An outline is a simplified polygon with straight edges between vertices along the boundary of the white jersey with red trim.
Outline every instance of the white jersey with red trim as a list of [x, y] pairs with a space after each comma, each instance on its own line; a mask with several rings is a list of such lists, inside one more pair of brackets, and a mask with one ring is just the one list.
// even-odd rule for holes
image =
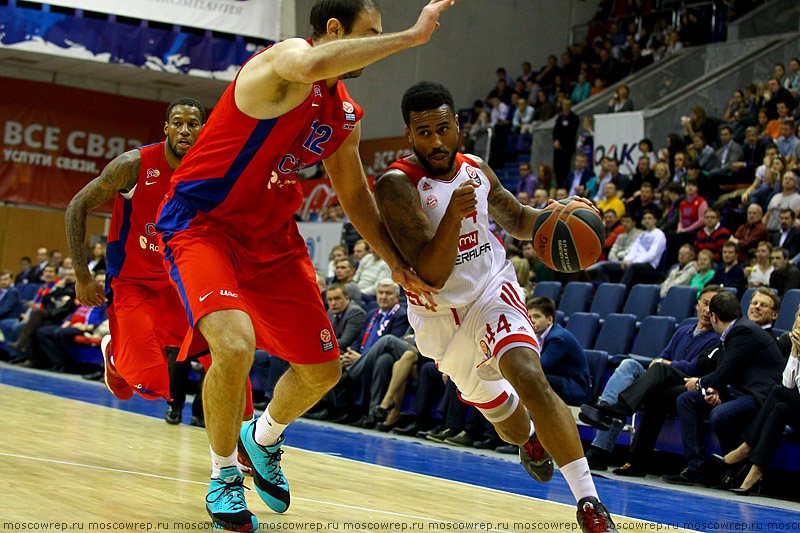
[[[504, 268], [507, 262], [504, 246], [501, 240], [489, 230], [488, 197], [491, 186], [490, 180], [470, 156], [458, 152], [455, 163], [458, 168], [455, 175], [449, 182], [426, 176], [424, 169], [406, 159], [400, 159], [388, 167], [402, 170], [415, 185], [419, 193], [422, 209], [430, 221], [435, 233], [444, 216], [454, 191], [465, 182], [473, 180], [480, 185], [476, 190], [477, 211], [461, 220], [461, 228], [455, 265], [449, 278], [436, 297], [441, 312], [447, 308], [459, 308], [473, 303], [485, 290], [490, 280]], [[408, 300], [417, 314], [433, 314], [423, 307], [414, 295], [409, 295]]]

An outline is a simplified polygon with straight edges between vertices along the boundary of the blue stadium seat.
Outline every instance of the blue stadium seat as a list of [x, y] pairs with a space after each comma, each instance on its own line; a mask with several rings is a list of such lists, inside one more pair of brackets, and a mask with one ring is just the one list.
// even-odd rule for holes
[[630, 357], [642, 363], [645, 368], [650, 364], [650, 362], [660, 354], [668, 343], [674, 333], [675, 327], [675, 319], [670, 316], [649, 316], [642, 321], [637, 337], [631, 350]]
[[598, 314], [602, 321], [609, 313], [618, 313], [623, 305], [625, 294], [625, 285], [617, 283], [604, 283], [599, 285], [595, 293], [589, 312]]
[[558, 305], [561, 289], [561, 282], [557, 281], [543, 281], [537, 283], [533, 292], [533, 297], [549, 297]]
[[[743, 316], [747, 316], [748, 308], [753, 295], [758, 289], [758, 287], [749, 287], [744, 293], [741, 299], [740, 304]], [[776, 290], [772, 289], [774, 291]]]
[[565, 315], [563, 311], [557, 310], [556, 312], [555, 323], [556, 323], [563, 326], [565, 321]]
[[38, 291], [42, 288], [43, 284], [33, 283], [29, 283], [27, 284], [19, 284], [15, 285], [20, 295], [20, 300], [30, 301], [34, 299]]
[[577, 312], [571, 316], [566, 329], [573, 334], [584, 349], [588, 349], [593, 345], [599, 326], [599, 315], [596, 313]]
[[631, 314], [622, 314], [612, 313], [607, 316], [601, 328], [593, 349], [605, 351], [609, 354], [625, 354], [629, 353], [629, 349], [634, 335], [636, 320], [636, 316]]
[[584, 350], [588, 362], [591, 380], [592, 380], [592, 389], [591, 393], [593, 402], [600, 394], [603, 380], [608, 361], [608, 356], [607, 352], [600, 350]]
[[641, 321], [647, 316], [655, 314], [660, 292], [660, 285], [651, 285], [641, 284], [634, 286], [629, 294], [622, 312], [625, 314], [633, 314], [637, 321]]
[[729, 287], [723, 287], [724, 289], [725, 290], [732, 293], [733, 295], [738, 297], [738, 290], [737, 288], [728, 286]]
[[800, 289], [793, 289], [786, 292], [782, 299], [779, 315], [774, 325], [776, 336], [792, 329], [794, 323], [794, 319], [800, 305]]
[[586, 311], [589, 305], [593, 285], [589, 282], [570, 282], [565, 287], [558, 309], [564, 312], [568, 321], [573, 313]]
[[673, 316], [678, 323], [688, 317], [693, 315], [697, 300], [697, 288], [690, 286], [672, 286], [669, 290], [658, 312], [658, 316]]
[[696, 326], [698, 322], [698, 318], [696, 317], [689, 317], [678, 323], [676, 325], [676, 329], [677, 329], [684, 326], [690, 325], [694, 327]]

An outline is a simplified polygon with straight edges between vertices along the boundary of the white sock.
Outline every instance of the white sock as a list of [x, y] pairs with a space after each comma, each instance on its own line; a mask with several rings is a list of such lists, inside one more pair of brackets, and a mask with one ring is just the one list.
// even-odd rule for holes
[[270, 414], [270, 404], [256, 421], [255, 428], [255, 441], [262, 446], [273, 446], [278, 440], [288, 424], [281, 424], [275, 421]]
[[592, 496], [599, 499], [596, 489], [592, 479], [588, 463], [585, 457], [581, 458], [559, 468], [562, 474], [566, 480], [576, 500], [579, 501], [584, 498]]
[[535, 428], [533, 420], [530, 420], [530, 430], [529, 437], [533, 437], [533, 436], [535, 432]]
[[238, 460], [237, 458], [238, 454], [236, 448], [230, 456], [222, 456], [215, 453], [213, 449], [209, 445], [212, 459], [212, 473], [211, 478], [214, 479], [219, 478], [221, 469], [231, 466], [236, 466], [238, 471]]

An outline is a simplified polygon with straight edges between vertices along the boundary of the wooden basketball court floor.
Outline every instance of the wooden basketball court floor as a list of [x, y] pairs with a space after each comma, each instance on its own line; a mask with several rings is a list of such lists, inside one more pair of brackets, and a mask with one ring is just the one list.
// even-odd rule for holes
[[[185, 531], [211, 529], [204, 505], [209, 469], [208, 447], [204, 431], [187, 425], [169, 426], [163, 422], [164, 402], [148, 402], [137, 397], [122, 403], [96, 383], [1, 365], [0, 370], [0, 410], [4, 423], [0, 435], [0, 475], [6, 489], [0, 494], [0, 530]], [[289, 427], [282, 465], [292, 488], [292, 507], [280, 516], [270, 511], [253, 490], [247, 492], [248, 507], [257, 515], [262, 530], [307, 531], [489, 531], [576, 530], [574, 499], [559, 472], [549, 484], [537, 484], [518, 463], [299, 421]], [[620, 530], [661, 531], [679, 530], [724, 531], [726, 521], [749, 524], [746, 530], [767, 530], [768, 523], [800, 523], [800, 513], [597, 478], [598, 492], [611, 509]], [[252, 479], [246, 478], [245, 485], [252, 487]]]

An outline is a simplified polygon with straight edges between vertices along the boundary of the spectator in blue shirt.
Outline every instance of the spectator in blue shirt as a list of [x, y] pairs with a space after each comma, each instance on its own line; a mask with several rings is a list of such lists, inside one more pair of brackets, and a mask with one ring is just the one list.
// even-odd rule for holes
[[18, 290], [12, 285], [13, 273], [11, 270], [3, 270], [0, 274], [0, 319], [15, 319], [19, 317], [20, 311], [20, 296]]

